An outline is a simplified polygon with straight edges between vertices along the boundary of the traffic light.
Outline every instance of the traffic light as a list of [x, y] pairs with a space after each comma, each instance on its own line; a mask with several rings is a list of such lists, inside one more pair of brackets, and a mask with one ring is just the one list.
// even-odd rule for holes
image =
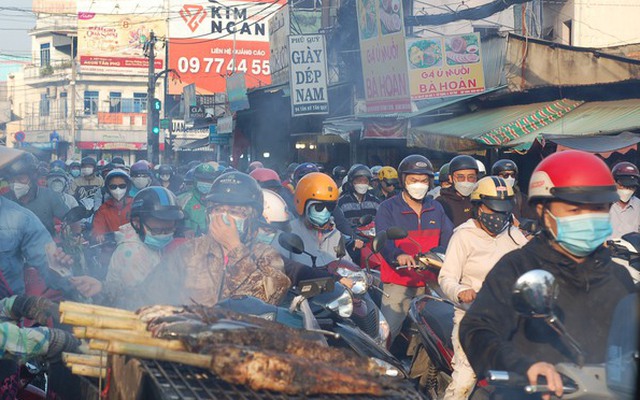
[[155, 98], [154, 97], [152, 104], [152, 133], [157, 136], [160, 132], [160, 111], [162, 107], [162, 103], [159, 99]]

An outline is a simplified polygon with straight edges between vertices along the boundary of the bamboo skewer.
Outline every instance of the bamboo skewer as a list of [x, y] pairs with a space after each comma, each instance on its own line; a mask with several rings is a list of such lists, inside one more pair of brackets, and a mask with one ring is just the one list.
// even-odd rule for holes
[[70, 312], [76, 312], [86, 314], [92, 314], [113, 317], [117, 317], [134, 319], [138, 319], [138, 315], [134, 312], [127, 310], [102, 306], [92, 304], [88, 304], [66, 301], [60, 303], [59, 309], [61, 313]]
[[211, 369], [212, 357], [207, 355], [197, 354], [181, 351], [169, 350], [157, 347], [112, 341], [108, 344], [107, 352], [111, 353], [149, 359], [172, 362], [176, 362], [200, 368]]
[[71, 370], [74, 375], [78, 375], [96, 378], [106, 378], [106, 369], [104, 368], [82, 365], [70, 364], [72, 365], [68, 365], [71, 369]]
[[92, 327], [110, 329], [120, 329], [138, 331], [146, 331], [147, 324], [137, 319], [133, 319], [125, 317], [111, 317], [73, 312], [70, 311], [61, 313], [60, 322], [71, 325]]
[[67, 364], [73, 365], [73, 364], [90, 366], [97, 367], [106, 367], [107, 361], [107, 356], [91, 355], [87, 355], [71, 353], [63, 353], [63, 361]]
[[88, 327], [74, 327], [73, 330], [74, 336], [81, 338], [96, 339], [106, 341], [118, 341], [127, 343], [147, 345], [173, 350], [184, 351], [185, 348], [181, 341], [175, 340], [168, 340], [152, 338], [150, 333], [146, 332], [117, 330], [107, 330]]

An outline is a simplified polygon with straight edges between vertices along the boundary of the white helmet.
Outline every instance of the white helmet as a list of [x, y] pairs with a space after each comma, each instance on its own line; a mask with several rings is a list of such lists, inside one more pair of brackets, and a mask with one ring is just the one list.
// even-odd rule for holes
[[477, 160], [475, 160], [478, 167], [478, 179], [480, 179], [485, 176], [486, 176], [487, 171], [485, 166], [481, 161], [476, 159]]
[[281, 196], [267, 189], [262, 189], [264, 206], [263, 212], [263, 216], [268, 223], [278, 223], [287, 222], [291, 219], [289, 211], [286, 203]]

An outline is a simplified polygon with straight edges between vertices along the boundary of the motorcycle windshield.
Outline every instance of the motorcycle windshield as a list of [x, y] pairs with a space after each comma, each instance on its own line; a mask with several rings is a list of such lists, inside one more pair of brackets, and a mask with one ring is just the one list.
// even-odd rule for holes
[[637, 364], [636, 355], [638, 351], [638, 309], [639, 301], [638, 294], [634, 293], [627, 296], [620, 301], [614, 313], [608, 340], [608, 350], [606, 368], [607, 384], [610, 390], [617, 394], [617, 398], [624, 399], [631, 399], [635, 398], [635, 394], [637, 378]]

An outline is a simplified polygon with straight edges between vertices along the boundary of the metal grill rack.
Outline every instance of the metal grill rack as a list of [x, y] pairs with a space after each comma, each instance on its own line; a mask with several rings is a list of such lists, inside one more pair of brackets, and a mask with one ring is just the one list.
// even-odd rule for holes
[[[317, 396], [291, 396], [279, 393], [264, 391], [256, 392], [245, 386], [229, 384], [218, 378], [209, 371], [175, 363], [141, 360], [143, 367], [150, 378], [154, 399], [169, 400], [208, 400], [212, 399], [239, 400], [268, 400], [287, 399], [300, 400], [304, 399], [341, 400], [362, 400], [372, 398], [370, 396], [323, 395]], [[426, 399], [407, 381], [385, 396], [375, 398], [382, 399], [422, 400]]]

